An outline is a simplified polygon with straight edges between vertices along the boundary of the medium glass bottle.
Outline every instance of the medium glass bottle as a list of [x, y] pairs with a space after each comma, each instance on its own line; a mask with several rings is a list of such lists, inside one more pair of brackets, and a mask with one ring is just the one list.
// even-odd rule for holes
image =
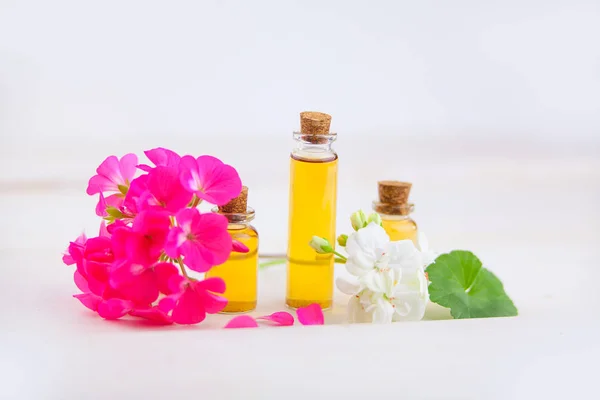
[[206, 277], [220, 277], [225, 281], [226, 290], [223, 295], [228, 301], [227, 306], [223, 309], [222, 313], [235, 313], [246, 312], [256, 309], [257, 300], [258, 244], [259, 240], [257, 230], [249, 223], [254, 219], [255, 213], [253, 209], [247, 206], [248, 188], [244, 186], [239, 196], [223, 207], [215, 207], [212, 211], [225, 216], [229, 222], [228, 230], [233, 240], [240, 242], [250, 249], [247, 253], [232, 252], [226, 262], [211, 269], [206, 273]]
[[408, 203], [408, 199], [412, 184], [407, 182], [393, 181], [378, 181], [379, 201], [373, 202], [373, 210], [381, 216], [382, 222], [382, 226], [392, 241], [404, 240], [407, 239], [412, 240], [416, 246], [417, 242], [418, 231], [416, 222], [411, 219], [410, 216], [414, 209], [414, 204]]
[[293, 134], [296, 145], [291, 154], [287, 264], [287, 282], [286, 305], [292, 308], [304, 307], [317, 302], [323, 309], [331, 308], [333, 293], [334, 258], [332, 254], [318, 254], [308, 245], [314, 235], [326, 238], [331, 243], [335, 243], [338, 156], [331, 147], [337, 135], [329, 132], [331, 117], [327, 114], [316, 112], [302, 112], [301, 117], [301, 131]]

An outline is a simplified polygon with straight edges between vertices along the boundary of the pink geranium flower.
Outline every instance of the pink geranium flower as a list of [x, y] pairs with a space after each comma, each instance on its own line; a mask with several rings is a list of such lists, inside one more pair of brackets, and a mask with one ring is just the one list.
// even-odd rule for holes
[[106, 158], [96, 170], [97, 174], [89, 180], [87, 191], [87, 195], [93, 195], [102, 192], [122, 192], [128, 187], [136, 172], [137, 156], [131, 153], [124, 156], [119, 160], [115, 155]]
[[[172, 319], [175, 323], [182, 324], [195, 324], [201, 322], [205, 319], [207, 313], [212, 314], [222, 311], [227, 303], [226, 299], [214, 293], [224, 293], [225, 289], [225, 282], [220, 278], [215, 277], [199, 281], [182, 279], [178, 285], [181, 289], [179, 293], [172, 295], [166, 299], [171, 301], [161, 301], [160, 309], [166, 313], [172, 306]], [[171, 279], [171, 285], [176, 279]]]
[[[148, 150], [144, 152], [148, 159], [157, 166], [178, 167], [181, 157], [176, 153], [170, 150], [163, 148], [159, 147], [154, 149]], [[140, 169], [146, 172], [150, 172], [153, 168], [147, 165], [143, 164], [136, 166]]]
[[207, 272], [212, 266], [221, 264], [227, 260], [232, 250], [232, 240], [227, 230], [228, 222], [224, 216], [218, 214], [208, 213], [201, 214], [197, 209], [189, 209], [185, 208], [176, 215], [178, 226], [172, 228], [169, 233], [165, 247], [166, 254], [172, 258], [177, 258], [183, 255], [185, 265], [197, 272]]
[[173, 214], [177, 213], [181, 209], [185, 207], [190, 201], [193, 195], [182, 186], [179, 179], [179, 172], [176, 167], [158, 166], [150, 171], [147, 177], [146, 184], [147, 190], [140, 195], [138, 202], [137, 207], [141, 209], [145, 209], [149, 207], [158, 207], [163, 208]]
[[241, 181], [237, 172], [234, 168], [211, 156], [202, 156], [195, 159], [190, 156], [184, 156], [180, 161], [180, 176], [181, 184], [189, 191], [196, 194], [200, 198], [207, 201], [212, 204], [223, 205], [227, 203], [232, 199], [240, 194], [242, 186]]
[[[104, 160], [100, 166], [96, 170], [97, 174], [90, 178], [87, 189], [87, 195], [100, 194], [100, 199], [96, 207], [96, 214], [103, 217], [107, 215], [106, 208], [108, 206], [119, 208], [123, 202], [131, 181], [135, 175], [137, 160], [137, 155], [129, 153], [124, 156], [119, 160], [116, 156], [110, 156]], [[114, 193], [106, 197], [102, 193]]]

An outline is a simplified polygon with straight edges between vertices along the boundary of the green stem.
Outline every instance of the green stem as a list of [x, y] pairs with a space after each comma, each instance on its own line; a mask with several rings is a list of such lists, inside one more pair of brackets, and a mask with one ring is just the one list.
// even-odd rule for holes
[[267, 261], [259, 265], [259, 268], [264, 268], [270, 266], [286, 263], [286, 259], [274, 259], [276, 260]]
[[185, 277], [189, 279], [189, 277], [186, 271], [182, 260], [180, 256], [176, 261], [177, 261], [180, 267], [182, 273]]
[[343, 259], [339, 258], [336, 257], [334, 260], [335, 263], [341, 264], [345, 264], [347, 261], [347, 259]]
[[343, 255], [334, 250], [333, 253], [335, 255], [339, 257], [339, 259], [344, 260], [344, 262], [348, 259]]

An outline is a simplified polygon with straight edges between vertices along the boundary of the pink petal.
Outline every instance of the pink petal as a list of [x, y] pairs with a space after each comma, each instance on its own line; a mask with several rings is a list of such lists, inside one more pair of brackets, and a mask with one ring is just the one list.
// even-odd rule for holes
[[192, 194], [183, 187], [180, 182], [178, 169], [174, 167], [158, 166], [149, 173], [147, 183], [148, 189], [159, 204], [170, 212], [174, 214], [188, 204], [192, 198]]
[[272, 322], [280, 326], [290, 326], [294, 324], [294, 317], [290, 313], [286, 312], [276, 312], [266, 316], [258, 317], [257, 320], [264, 320]]
[[135, 175], [136, 171], [136, 167], [138, 163], [137, 155], [130, 153], [123, 156], [120, 160], [120, 173], [121, 177], [125, 180], [124, 184], [128, 185], [131, 181]]
[[165, 245], [165, 253], [170, 257], [176, 259], [181, 255], [180, 247], [186, 240], [185, 234], [180, 227], [173, 227], [169, 232]]
[[148, 306], [158, 298], [159, 293], [157, 279], [155, 272], [150, 269], [148, 269], [140, 275], [125, 284], [118, 287], [118, 290], [124, 299], [130, 300], [136, 304], [136, 306]]
[[321, 307], [315, 303], [305, 307], [297, 309], [297, 313], [298, 321], [303, 325], [324, 325], [324, 316]]
[[99, 196], [99, 202], [98, 202], [95, 210], [97, 216], [105, 217], [108, 216], [107, 209], [108, 206], [115, 208], [120, 209], [122, 205], [124, 200], [124, 196], [119, 193], [111, 195], [105, 198], [102, 191]]
[[105, 221], [103, 220], [100, 225], [99, 232], [99, 237], [104, 237], [111, 238], [111, 235], [107, 228]]
[[197, 158], [197, 177], [194, 177], [199, 188], [196, 192], [197, 196], [213, 204], [219, 205], [223, 205], [227, 203], [232, 199], [240, 194], [242, 186], [241, 181], [237, 172], [234, 168], [224, 163], [217, 158], [205, 155]]
[[144, 152], [148, 159], [156, 166], [178, 167], [181, 157], [176, 153], [168, 149], [163, 148], [159, 147]]
[[158, 304], [158, 307], [162, 312], [167, 313], [171, 311], [175, 306], [179, 297], [179, 295], [171, 295], [173, 296], [168, 296], [161, 299]]
[[148, 308], [137, 308], [129, 312], [130, 315], [143, 318], [157, 323], [166, 325], [173, 323], [172, 319], [168, 316], [168, 314], [159, 309], [155, 307]]
[[[223, 215], [210, 213], [201, 214], [195, 209], [186, 209], [176, 215], [180, 226], [182, 225], [180, 215], [189, 210], [196, 213], [191, 221], [190, 229], [195, 240], [187, 240], [180, 246], [180, 252], [185, 256], [184, 261], [187, 266], [198, 272], [207, 272], [212, 266], [224, 263], [228, 258], [231, 252], [232, 244], [232, 240], [230, 235], [227, 230], [228, 223], [227, 219]], [[188, 223], [185, 219], [184, 225]]]
[[113, 298], [108, 300], [104, 300], [99, 303], [97, 309], [98, 314], [103, 318], [111, 320], [120, 318], [130, 312], [133, 308], [133, 302], [115, 298]]
[[247, 253], [249, 252], [249, 248], [246, 245], [239, 241], [235, 240], [233, 240], [232, 243], [232, 251], [234, 252], [243, 253]]
[[74, 281], [77, 287], [84, 293], [86, 293], [90, 292], [90, 291], [87, 280], [76, 270], [74, 273]]
[[255, 328], [259, 326], [255, 319], [250, 316], [246, 315], [243, 315], [232, 318], [224, 327], [225, 328]]
[[88, 195], [92, 195], [103, 192], [110, 192], [110, 191], [114, 192], [118, 191], [118, 185], [109, 179], [103, 176], [97, 175], [91, 177], [88, 183], [88, 188], [87, 186], [86, 192]]
[[196, 290], [203, 290], [218, 293], [224, 293], [226, 288], [225, 282], [222, 278], [218, 277], [210, 277], [202, 281], [198, 281], [194, 282], [194, 286]]
[[223, 310], [226, 306], [228, 302], [226, 298], [213, 294], [209, 292], [205, 292], [201, 294], [203, 302], [204, 307], [206, 312], [210, 314], [214, 314], [219, 312]]
[[180, 181], [183, 187], [190, 192], [193, 193], [197, 192], [202, 189], [201, 183], [199, 179], [198, 165], [196, 160], [191, 156], [185, 156], [181, 158], [179, 165], [180, 173]]
[[168, 290], [173, 294], [181, 294], [186, 288], [186, 284], [188, 283], [188, 279], [187, 279], [182, 276], [178, 274], [173, 274], [169, 279], [167, 283], [168, 287]]
[[114, 288], [118, 288], [122, 287], [126, 285], [137, 277], [144, 273], [148, 267], [138, 263], [134, 263], [127, 259], [123, 259], [125, 260], [120, 260], [113, 263], [110, 269], [110, 274], [109, 279], [110, 285]]
[[142, 175], [132, 181], [124, 201], [123, 206], [128, 212], [134, 215], [141, 211], [138, 205], [140, 198], [147, 190], [147, 175]]
[[97, 262], [112, 262], [114, 258], [112, 250], [112, 243], [110, 238], [104, 237], [96, 237], [88, 239], [85, 245], [83, 255], [85, 259]]
[[175, 323], [182, 324], [195, 324], [204, 320], [206, 316], [205, 310], [201, 296], [196, 291], [189, 287], [183, 292], [172, 313], [172, 318]]
[[73, 295], [73, 297], [79, 300], [84, 306], [93, 311], [97, 311], [99, 303], [102, 301], [102, 298], [93, 294], [89, 293], [82, 293], [84, 294], [79, 294]]
[[156, 275], [158, 288], [160, 292], [161, 292], [167, 295], [173, 293], [169, 287], [169, 281], [172, 276], [180, 274], [178, 268], [174, 265], [170, 263], [164, 262], [165, 263], [160, 263], [154, 266], [154, 271]]

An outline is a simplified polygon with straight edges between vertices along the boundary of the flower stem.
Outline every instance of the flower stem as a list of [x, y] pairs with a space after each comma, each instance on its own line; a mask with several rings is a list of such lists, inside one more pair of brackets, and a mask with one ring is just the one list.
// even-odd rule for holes
[[181, 257], [178, 257], [176, 261], [178, 262], [180, 268], [182, 273], [185, 277], [189, 279], [189, 277], [186, 271], [182, 260]]
[[270, 266], [281, 264], [285, 263], [286, 259], [274, 259], [276, 260], [267, 261], [259, 265], [259, 268], [264, 268]]
[[343, 255], [337, 252], [338, 251], [333, 251], [333, 254], [339, 257], [339, 259], [345, 261], [343, 262], [347, 261], [347, 258]]
[[347, 261], [347, 259], [337, 258], [337, 256], [334, 260], [335, 263], [341, 264], [345, 264]]

